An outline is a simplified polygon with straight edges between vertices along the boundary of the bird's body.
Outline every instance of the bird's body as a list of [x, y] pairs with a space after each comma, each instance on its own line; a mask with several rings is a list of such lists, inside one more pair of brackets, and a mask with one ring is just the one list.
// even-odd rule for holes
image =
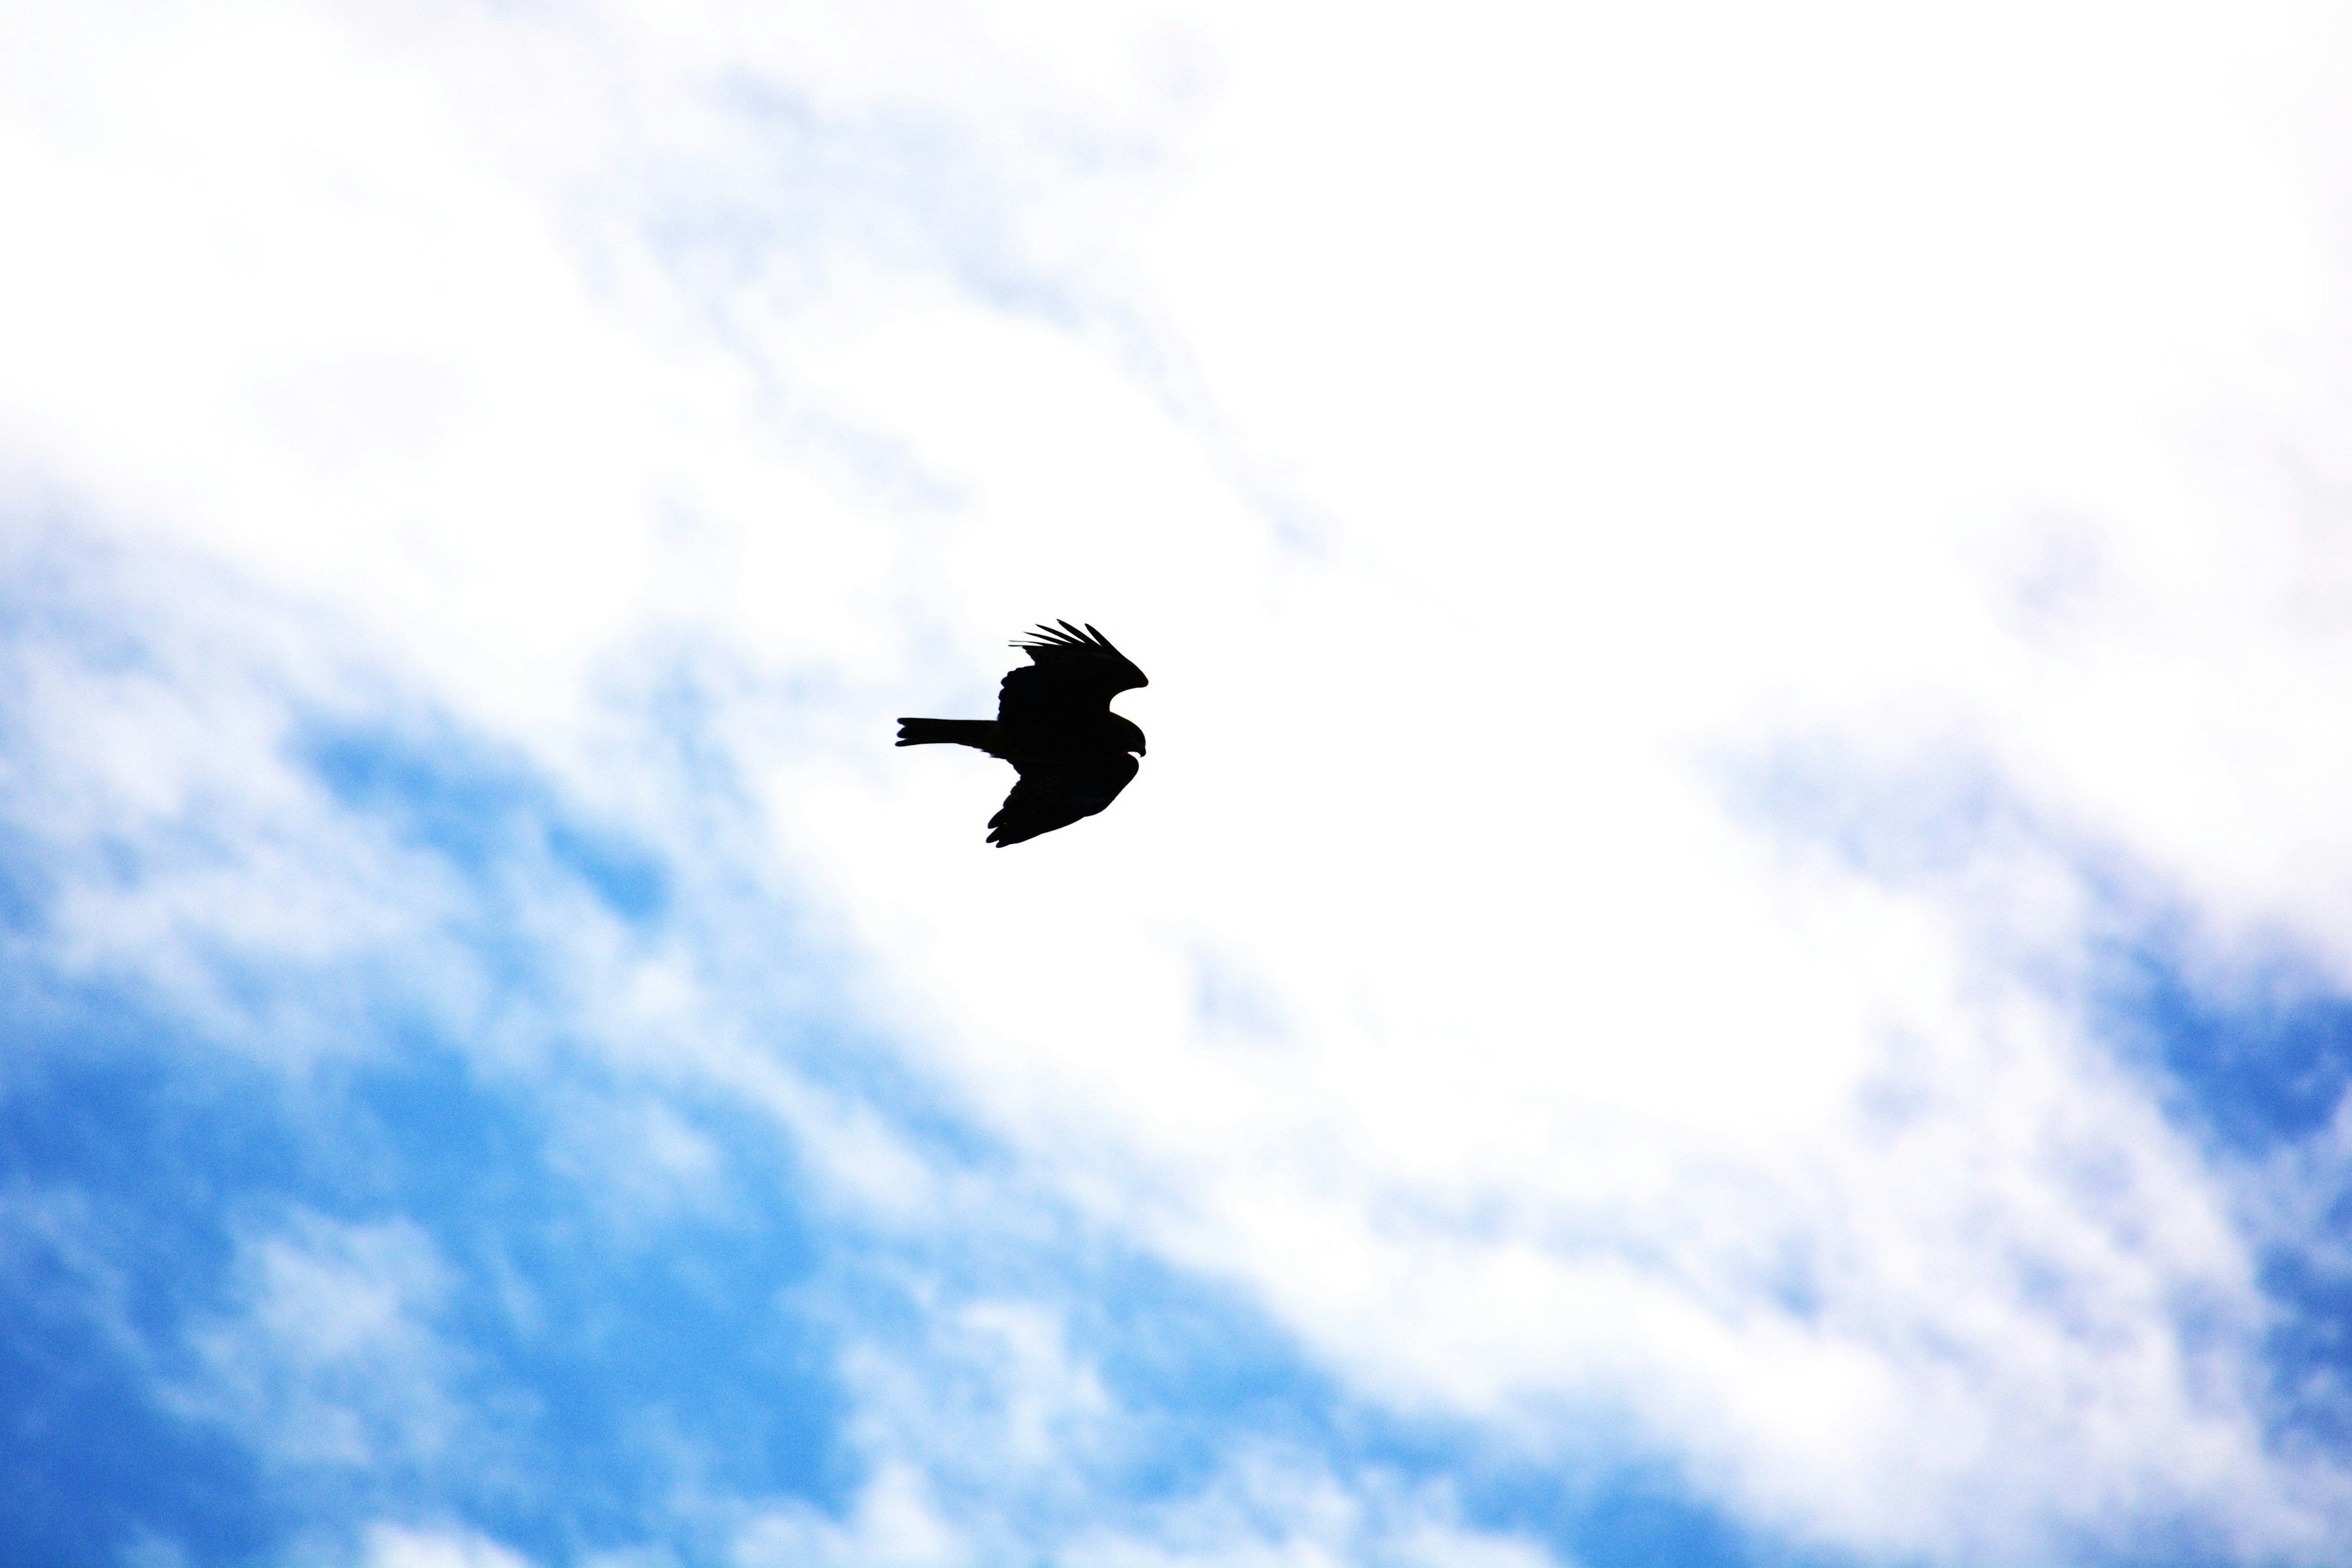
[[1139, 727], [1108, 709], [1109, 699], [1122, 690], [1149, 685], [1142, 672], [1089, 625], [1082, 630], [1064, 621], [1058, 629], [1041, 626], [1037, 639], [1016, 642], [1034, 661], [1004, 676], [995, 721], [901, 718], [898, 746], [947, 742], [970, 746], [1013, 763], [1021, 777], [990, 825], [990, 842], [1002, 847], [1034, 837], [1103, 810], [1137, 774], [1146, 739]]

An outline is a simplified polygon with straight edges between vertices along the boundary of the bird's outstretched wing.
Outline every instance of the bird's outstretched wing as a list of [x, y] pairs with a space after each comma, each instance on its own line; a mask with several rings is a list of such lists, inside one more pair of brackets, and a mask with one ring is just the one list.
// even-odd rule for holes
[[1080, 720], [1105, 710], [1117, 692], [1149, 685], [1145, 674], [1089, 625], [1082, 629], [1062, 620], [1058, 629], [1040, 625], [1035, 637], [1012, 644], [1028, 652], [1033, 665], [1011, 670], [1001, 682], [999, 721], [1024, 726]]
[[1066, 826], [1106, 808], [1139, 771], [1136, 758], [1122, 752], [1114, 755], [1066, 762], [1033, 763], [1022, 767], [1022, 776], [990, 823], [989, 842], [1003, 847]]

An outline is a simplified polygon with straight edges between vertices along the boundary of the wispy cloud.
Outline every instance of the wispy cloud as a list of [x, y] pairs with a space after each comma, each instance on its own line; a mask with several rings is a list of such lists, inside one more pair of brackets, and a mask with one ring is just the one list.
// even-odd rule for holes
[[[2352, 1530], [2342, 1318], [2351, 765], [2332, 360], [2344, 326], [2326, 137], [2343, 41], [2294, 5], [2126, 14], [2084, 4], [1896, 18], [1835, 5], [1421, 18], [1124, 10], [359, 7], [261, 3], [23, 16], [0, 55], [0, 152], [17, 237], [0, 265], [0, 1249], [11, 1492], [50, 1499], [0, 1529], [28, 1559], [437, 1563], [2328, 1561]], [[1149, 669], [1150, 766], [1114, 814], [1003, 856], [979, 847], [994, 764], [889, 752], [889, 714], [982, 710], [1014, 628], [1065, 613], [1102, 624]]]

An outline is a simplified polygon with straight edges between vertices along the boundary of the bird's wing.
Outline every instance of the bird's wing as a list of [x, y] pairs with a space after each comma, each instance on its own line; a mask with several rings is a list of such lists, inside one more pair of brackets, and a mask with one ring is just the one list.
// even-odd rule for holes
[[1106, 808], [1136, 775], [1140, 766], [1133, 756], [1121, 752], [1109, 756], [1075, 761], [1027, 764], [998, 813], [991, 819], [989, 842], [1001, 846], [1020, 842], [1068, 825]]
[[1089, 625], [1081, 629], [1065, 621], [1056, 628], [1040, 626], [1035, 637], [1012, 644], [1028, 652], [1033, 663], [1007, 673], [1001, 685], [998, 720], [1024, 727], [1079, 720], [1106, 710], [1111, 698], [1121, 690], [1149, 685], [1145, 674]]

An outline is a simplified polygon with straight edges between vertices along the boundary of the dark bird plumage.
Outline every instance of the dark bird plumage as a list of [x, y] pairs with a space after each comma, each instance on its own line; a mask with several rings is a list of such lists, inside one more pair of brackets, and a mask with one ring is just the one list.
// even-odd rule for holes
[[1013, 763], [1021, 777], [990, 824], [989, 842], [1003, 847], [1039, 836], [1104, 810], [1136, 775], [1147, 744], [1141, 729], [1108, 708], [1111, 698], [1124, 689], [1149, 686], [1145, 674], [1089, 625], [1082, 629], [1062, 620], [1058, 629], [1040, 625], [1035, 637], [1011, 644], [1027, 651], [1033, 664], [1010, 670], [1001, 683], [998, 718], [992, 721], [901, 718], [898, 746], [949, 742], [970, 746]]

